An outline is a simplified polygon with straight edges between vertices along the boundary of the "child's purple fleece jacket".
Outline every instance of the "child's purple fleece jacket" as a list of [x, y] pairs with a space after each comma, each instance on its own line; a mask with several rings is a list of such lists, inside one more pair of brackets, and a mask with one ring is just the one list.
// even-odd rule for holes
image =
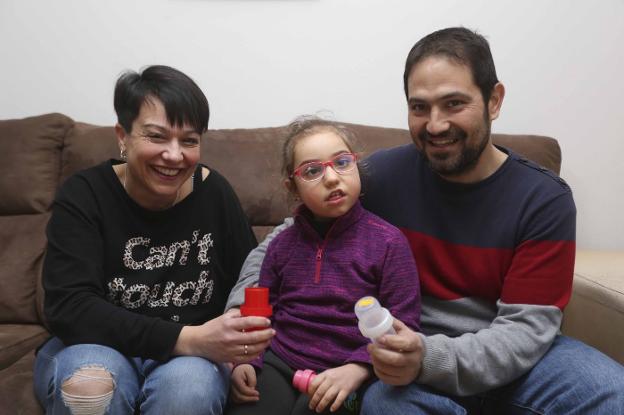
[[[419, 330], [420, 312], [420, 293], [418, 273], [410, 247], [404, 235], [395, 227], [363, 208], [358, 201], [350, 211], [336, 219], [323, 240], [307, 219], [312, 214], [302, 205], [295, 216], [295, 224], [277, 235], [270, 244], [261, 269], [259, 285], [270, 289], [270, 301], [274, 307], [272, 326], [277, 332], [269, 348], [293, 369], [309, 369], [320, 371], [350, 363], [371, 363], [366, 347], [369, 340], [360, 334], [353, 306], [362, 297], [372, 295], [397, 318], [414, 330]], [[261, 367], [261, 358], [251, 362], [254, 366]]]

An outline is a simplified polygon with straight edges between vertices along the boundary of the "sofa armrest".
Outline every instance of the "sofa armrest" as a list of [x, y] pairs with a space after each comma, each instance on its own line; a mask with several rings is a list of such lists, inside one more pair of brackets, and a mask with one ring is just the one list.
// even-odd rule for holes
[[620, 363], [624, 364], [624, 307], [624, 251], [587, 251], [577, 250], [574, 278], [574, 284], [572, 297], [564, 313], [562, 330], [564, 334], [579, 339], [601, 351]]

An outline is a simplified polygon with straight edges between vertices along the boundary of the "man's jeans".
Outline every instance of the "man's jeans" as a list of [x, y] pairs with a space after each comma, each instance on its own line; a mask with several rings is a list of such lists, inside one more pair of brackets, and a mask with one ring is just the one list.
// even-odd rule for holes
[[427, 414], [509, 414], [543, 414], [547, 415], [562, 414], [603, 414], [607, 415], [624, 414], [624, 367], [596, 350], [576, 340], [563, 336], [558, 336], [551, 348], [532, 370], [507, 386], [473, 397], [463, 398], [446, 396], [428, 387], [414, 383], [401, 387], [392, 387], [379, 381], [370, 387], [364, 397], [362, 415]]
[[225, 406], [229, 385], [229, 369], [224, 366], [199, 357], [175, 357], [164, 363], [148, 359], [128, 358], [115, 350], [105, 346], [90, 344], [83, 344], [66, 347], [58, 338], [53, 338], [40, 349], [36, 357], [34, 373], [34, 386], [36, 396], [48, 414], [71, 414], [61, 395], [61, 385], [79, 369], [98, 367], [104, 369], [112, 374], [114, 387], [112, 397], [105, 413], [114, 414], [133, 414], [138, 404], [141, 414], [221, 414]]

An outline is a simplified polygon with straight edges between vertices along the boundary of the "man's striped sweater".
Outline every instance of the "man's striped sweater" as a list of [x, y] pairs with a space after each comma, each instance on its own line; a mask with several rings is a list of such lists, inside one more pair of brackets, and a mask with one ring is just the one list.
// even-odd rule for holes
[[500, 149], [509, 155], [503, 165], [487, 179], [474, 184], [459, 184], [444, 180], [429, 168], [426, 161], [413, 144], [378, 151], [368, 159], [369, 170], [363, 203], [365, 207], [401, 229], [409, 241], [419, 269], [423, 305], [421, 321], [425, 354], [422, 370], [417, 381], [454, 395], [470, 395], [504, 385], [530, 370], [545, 353], [558, 333], [564, 308], [571, 295], [575, 248], [575, 223], [576, 211], [571, 192], [565, 182], [553, 173], [506, 149]]

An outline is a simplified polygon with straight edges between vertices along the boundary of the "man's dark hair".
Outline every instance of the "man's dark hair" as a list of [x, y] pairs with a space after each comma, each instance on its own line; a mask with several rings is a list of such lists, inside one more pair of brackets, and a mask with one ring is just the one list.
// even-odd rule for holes
[[498, 81], [494, 63], [488, 42], [482, 35], [462, 27], [454, 27], [440, 30], [432, 33], [419, 40], [411, 49], [406, 60], [404, 76], [404, 87], [406, 98], [409, 99], [408, 92], [408, 78], [413, 67], [422, 60], [428, 57], [442, 55], [457, 63], [467, 66], [471, 71], [475, 83], [479, 88], [485, 104], [488, 102], [494, 87]]
[[137, 117], [144, 102], [154, 98], [158, 99], [163, 104], [169, 123], [174, 126], [181, 127], [186, 124], [192, 127], [197, 133], [201, 134], [207, 130], [209, 115], [209, 107], [207, 99], [201, 90], [193, 80], [183, 73], [171, 67], [160, 65], [154, 65], [146, 68], [139, 73], [132, 71], [126, 72], [120, 76], [116, 83], [114, 95], [114, 107], [120, 124], [128, 134], [132, 129], [132, 124]]

